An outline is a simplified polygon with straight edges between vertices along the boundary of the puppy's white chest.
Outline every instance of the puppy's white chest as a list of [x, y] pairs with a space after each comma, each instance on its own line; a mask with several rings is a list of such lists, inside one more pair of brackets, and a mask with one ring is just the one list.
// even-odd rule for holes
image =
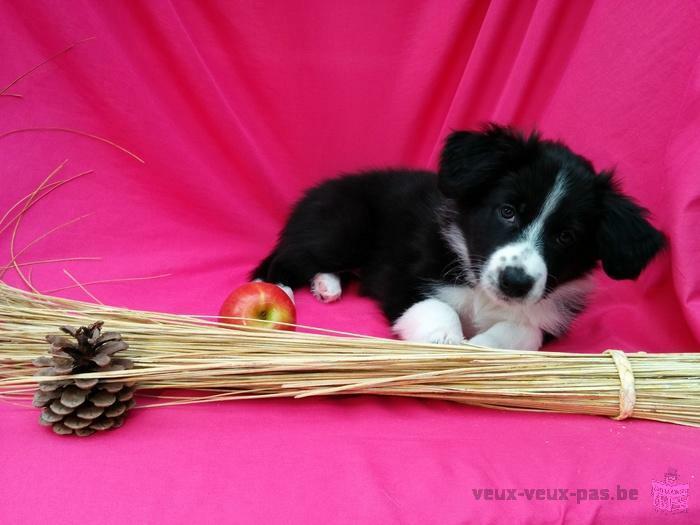
[[501, 306], [496, 305], [480, 290], [466, 286], [443, 285], [435, 288], [435, 297], [449, 305], [458, 313], [464, 334], [468, 338], [489, 328], [498, 322], [506, 320], [516, 320], [513, 312]]

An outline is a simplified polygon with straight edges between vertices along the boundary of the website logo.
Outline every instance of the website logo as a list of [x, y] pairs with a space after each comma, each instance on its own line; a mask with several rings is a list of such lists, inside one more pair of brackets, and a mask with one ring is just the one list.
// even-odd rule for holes
[[675, 468], [669, 468], [664, 477], [664, 481], [660, 481], [652, 480], [652, 491], [653, 505], [656, 511], [668, 513], [679, 513], [688, 512], [688, 503], [689, 483], [680, 483], [680, 478]]

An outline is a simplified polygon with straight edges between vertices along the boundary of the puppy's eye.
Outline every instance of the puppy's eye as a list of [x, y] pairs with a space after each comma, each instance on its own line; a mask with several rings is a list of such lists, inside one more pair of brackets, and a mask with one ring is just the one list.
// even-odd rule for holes
[[556, 239], [557, 243], [563, 247], [567, 247], [571, 245], [575, 240], [575, 235], [573, 231], [569, 230], [564, 230], [559, 233]]
[[516, 212], [515, 208], [511, 205], [505, 204], [499, 207], [499, 215], [505, 220], [509, 222], [514, 222], [515, 218]]

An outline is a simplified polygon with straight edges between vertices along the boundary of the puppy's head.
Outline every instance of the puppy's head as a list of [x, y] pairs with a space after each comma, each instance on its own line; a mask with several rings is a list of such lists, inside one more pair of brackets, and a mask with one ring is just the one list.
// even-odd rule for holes
[[635, 279], [664, 245], [664, 236], [647, 221], [647, 211], [621, 193], [610, 172], [597, 174], [588, 160], [574, 153], [561, 143], [543, 140], [536, 133], [526, 136], [510, 128], [491, 125], [481, 132], [457, 131], [448, 137], [442, 154], [438, 180], [441, 191], [455, 202], [457, 212], [456, 221], [466, 240], [470, 270], [487, 293], [500, 302], [536, 303], [559, 286], [585, 276], [601, 261], [604, 271], [613, 279]]

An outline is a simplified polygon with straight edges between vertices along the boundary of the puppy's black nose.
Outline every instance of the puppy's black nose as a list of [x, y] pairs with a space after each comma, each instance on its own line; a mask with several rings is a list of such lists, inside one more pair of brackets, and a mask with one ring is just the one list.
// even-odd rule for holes
[[501, 272], [499, 278], [499, 287], [503, 294], [509, 297], [516, 298], [521, 298], [527, 295], [534, 283], [534, 279], [525, 273], [524, 268], [512, 266], [508, 266], [503, 270]]

